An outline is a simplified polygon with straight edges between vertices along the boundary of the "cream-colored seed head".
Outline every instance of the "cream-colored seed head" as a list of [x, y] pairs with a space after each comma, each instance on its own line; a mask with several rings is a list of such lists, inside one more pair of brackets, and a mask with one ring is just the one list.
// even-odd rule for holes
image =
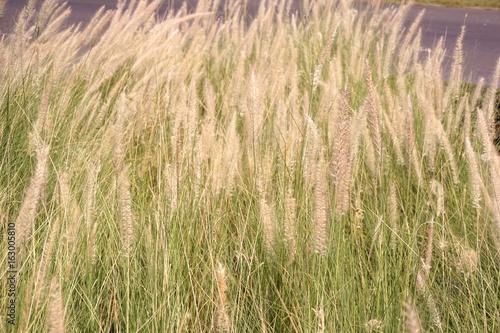
[[272, 255], [275, 253], [276, 241], [276, 229], [275, 208], [273, 203], [268, 203], [265, 199], [261, 199], [260, 204], [261, 213], [261, 217], [263, 225], [264, 239], [264, 245], [266, 250], [268, 254]]
[[218, 303], [216, 313], [216, 324], [217, 332], [223, 333], [227, 333], [231, 331], [231, 322], [228, 308], [229, 306], [227, 298], [228, 287], [227, 282], [227, 277], [225, 268], [220, 262], [215, 272], [217, 284], [218, 294]]
[[336, 191], [336, 207], [335, 211], [337, 215], [342, 215], [347, 211], [350, 205], [351, 170], [350, 147], [351, 149], [350, 139], [351, 135], [350, 131], [349, 98], [347, 91], [344, 91], [340, 101], [340, 107], [337, 116], [337, 123], [333, 145], [333, 162], [333, 180]]
[[412, 303], [412, 299], [410, 299], [404, 303], [404, 307], [405, 325], [405, 332], [408, 333], [418, 333], [422, 332], [422, 329], [417, 309], [415, 307]]
[[291, 261], [295, 258], [297, 250], [297, 227], [298, 223], [296, 215], [296, 200], [293, 195], [293, 191], [290, 189], [288, 189], [285, 199], [285, 210], [284, 233], [287, 244], [290, 257]]
[[134, 246], [134, 218], [132, 209], [131, 186], [129, 177], [128, 173], [129, 167], [125, 167], [119, 171], [117, 178], [117, 187], [118, 197], [120, 212], [120, 230], [122, 234], [122, 237], [124, 249], [124, 254], [127, 256], [131, 255], [131, 252]]
[[313, 243], [314, 252], [315, 252], [321, 255], [326, 255], [327, 251], [328, 230], [327, 223], [327, 204], [326, 200], [327, 192], [327, 183], [326, 176], [327, 170], [323, 160], [320, 160], [317, 164], [314, 189], [314, 210]]
[[34, 174], [31, 179], [22, 204], [20, 210], [16, 223], [16, 234], [17, 235], [20, 248], [24, 244], [31, 235], [34, 225], [38, 203], [46, 184], [48, 173], [48, 165], [50, 146], [42, 146], [37, 151], [37, 161]]
[[478, 252], [468, 246], [464, 246], [459, 248], [458, 253], [456, 264], [457, 270], [463, 273], [466, 279], [471, 278], [469, 277], [474, 276], [478, 269], [479, 260], [479, 256]]
[[48, 324], [50, 328], [49, 331], [51, 333], [65, 333], [64, 306], [62, 294], [60, 285], [55, 278], [51, 281], [50, 290], [50, 294], [49, 311]]
[[371, 319], [364, 324], [367, 333], [377, 332], [381, 330], [383, 327], [383, 321], [382, 321], [378, 319]]

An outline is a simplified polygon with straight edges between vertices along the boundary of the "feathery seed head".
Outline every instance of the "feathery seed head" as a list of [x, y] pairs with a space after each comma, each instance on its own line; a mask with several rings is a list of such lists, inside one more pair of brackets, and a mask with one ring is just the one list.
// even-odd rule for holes
[[275, 254], [276, 238], [276, 227], [275, 208], [273, 203], [269, 204], [265, 199], [261, 199], [260, 203], [261, 213], [261, 217], [263, 225], [264, 239], [264, 245], [267, 253], [271, 255]]
[[413, 304], [411, 299], [408, 299], [404, 304], [405, 312], [404, 310], [405, 320], [405, 332], [408, 333], [418, 333], [422, 332], [422, 330], [419, 317], [417, 310]]
[[227, 281], [227, 277], [225, 267], [220, 263], [218, 263], [218, 266], [215, 272], [217, 284], [218, 292], [218, 304], [216, 314], [216, 322], [217, 332], [224, 333], [230, 332], [231, 328], [231, 323], [228, 311], [228, 307], [227, 294], [228, 290]]
[[467, 246], [459, 249], [458, 258], [456, 263], [458, 270], [464, 274], [467, 279], [476, 272], [478, 267], [479, 260], [479, 256], [477, 252], [473, 249]]
[[380, 331], [383, 327], [384, 326], [382, 321], [378, 319], [372, 319], [365, 323], [365, 328], [368, 333]]
[[18, 238], [20, 248], [31, 234], [34, 226], [34, 222], [36, 215], [36, 211], [38, 203], [44, 189], [47, 179], [48, 173], [47, 166], [50, 148], [49, 146], [42, 146], [37, 151], [37, 161], [34, 174], [31, 179], [18, 215], [16, 222], [16, 234]]
[[65, 333], [64, 311], [64, 307], [62, 294], [60, 286], [55, 277], [51, 282], [50, 291], [49, 316], [49, 321], [50, 333]]
[[327, 229], [327, 206], [326, 199], [327, 191], [326, 168], [322, 159], [317, 164], [316, 171], [316, 175], [314, 189], [314, 199], [315, 203], [314, 210], [314, 226], [313, 230], [314, 244], [314, 251], [321, 255], [326, 255], [327, 249], [328, 230]]

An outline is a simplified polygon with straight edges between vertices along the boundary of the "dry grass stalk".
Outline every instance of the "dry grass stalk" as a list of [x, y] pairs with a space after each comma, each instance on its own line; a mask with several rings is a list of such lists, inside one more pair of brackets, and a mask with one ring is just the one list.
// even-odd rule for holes
[[293, 195], [292, 189], [288, 189], [285, 199], [285, 214], [284, 233], [288, 248], [290, 260], [294, 260], [297, 250], [297, 229], [296, 206], [296, 201]]
[[364, 213], [363, 204], [361, 200], [360, 194], [359, 191], [355, 198], [353, 206], [354, 216], [354, 223], [352, 227], [353, 227], [355, 232], [362, 229], [363, 225], [364, 217]]
[[467, 159], [467, 163], [469, 171], [469, 176], [471, 188], [472, 202], [474, 209], [480, 209], [481, 207], [480, 201], [482, 196], [481, 194], [481, 190], [483, 186], [480, 174], [475, 152], [473, 150], [469, 137], [466, 137], [465, 142], [465, 154]]
[[[456, 100], [459, 92], [460, 84], [462, 77], [462, 70], [463, 55], [462, 48], [463, 40], [465, 33], [465, 25], [463, 25], [461, 29], [461, 33], [457, 39], [453, 56], [454, 61], [453, 62], [451, 70], [450, 78], [448, 82], [449, 83], [447, 89], [445, 93], [444, 100], [443, 111], [446, 112], [451, 103]], [[448, 116], [450, 116], [451, 112]]]
[[400, 234], [400, 225], [399, 227], [400, 219], [400, 206], [396, 186], [392, 180], [389, 186], [390, 186], [389, 193], [389, 216], [392, 235], [390, 244], [391, 248], [395, 248]]
[[364, 135], [363, 142], [364, 140], [365, 153], [364, 158], [365, 158], [368, 169], [373, 179], [372, 183], [374, 187], [378, 187], [378, 179], [377, 164], [375, 152], [373, 145], [371, 143], [371, 139], [370, 134], [368, 130], [364, 131]]
[[388, 42], [387, 43], [386, 51], [383, 58], [384, 63], [383, 64], [382, 73], [384, 80], [389, 76], [391, 68], [390, 68], [393, 62], [393, 57], [398, 43], [402, 36], [401, 29], [403, 25], [405, 17], [410, 7], [409, 5], [404, 5], [401, 9], [394, 14], [390, 25], [391, 29]]
[[[410, 62], [411, 56], [413, 52], [412, 47], [409, 47], [411, 40], [414, 36], [418, 28], [419, 34], [421, 29], [419, 29], [423, 16], [425, 12], [425, 9], [420, 11], [416, 18], [413, 21], [405, 36], [405, 37], [401, 43], [398, 47], [403, 53], [403, 56], [399, 58], [398, 65], [398, 72], [400, 75], [404, 75]], [[421, 41], [417, 36], [416, 41]], [[421, 43], [416, 43], [419, 45]]]
[[130, 256], [134, 243], [134, 219], [132, 209], [132, 201], [130, 187], [130, 181], [128, 173], [128, 166], [124, 166], [119, 172], [117, 178], [117, 189], [119, 206], [121, 218], [120, 221], [120, 229], [122, 236], [123, 243], [125, 256]]
[[[85, 199], [85, 204], [84, 213], [87, 225], [87, 243], [89, 252], [94, 246], [94, 240], [95, 236], [94, 232], [97, 230], [94, 226], [95, 202], [97, 178], [100, 170], [100, 165], [92, 164], [88, 167], [86, 183], [83, 192], [83, 196]], [[92, 258], [91, 254], [89, 257]]]
[[416, 280], [417, 284], [417, 289], [421, 294], [426, 301], [433, 320], [434, 325], [440, 330], [442, 329], [442, 325], [441, 318], [436, 302], [429, 289], [427, 283], [429, 279], [429, 275], [431, 267], [432, 254], [433, 250], [434, 224], [433, 218], [429, 223], [428, 242], [427, 248], [422, 268], [418, 271]]
[[350, 143], [350, 163], [353, 169], [356, 166], [361, 138], [364, 134], [366, 129], [366, 102], [358, 112], [358, 113], [354, 115], [352, 123], [353, 124], [351, 132]]
[[303, 162], [303, 174], [306, 186], [306, 187], [310, 187], [314, 182], [316, 170], [317, 160], [319, 151], [320, 139], [317, 127], [313, 120], [309, 116], [305, 115], [305, 123], [306, 136], [304, 149]]
[[398, 164], [403, 165], [405, 164], [405, 159], [401, 148], [402, 142], [402, 140], [398, 132], [397, 127], [390, 119], [387, 113], [383, 112], [382, 114], [384, 118], [384, 122], [386, 126], [387, 131], [391, 139], [392, 143], [392, 148], [394, 148]]
[[83, 31], [82, 33], [83, 45], [95, 45], [98, 39], [104, 32], [106, 26], [112, 18], [113, 12], [108, 11], [103, 15], [105, 7], [101, 7], [94, 15], [91, 20]]
[[415, 136], [413, 126], [413, 110], [410, 99], [408, 96], [408, 107], [405, 113], [406, 134], [406, 138], [405, 142], [406, 144], [406, 167], [408, 171], [408, 175], [410, 173], [411, 163], [411, 157], [415, 148]]
[[189, 311], [186, 311], [182, 317], [178, 318], [177, 321], [178, 332], [184, 332], [188, 333], [193, 331], [192, 323], [193, 319], [193, 317]]
[[490, 85], [486, 93], [483, 106], [485, 106], [486, 118], [488, 120], [490, 136], [495, 137], [496, 125], [497, 122], [496, 119], [497, 114], [494, 106], [495, 104], [496, 95], [498, 90], [498, 85], [500, 77], [500, 56], [497, 62], [496, 67], [490, 82]]
[[469, 105], [470, 109], [476, 109], [478, 106], [478, 102], [481, 97], [481, 96], [483, 89], [485, 80], [481, 77], [477, 83], [469, 103], [468, 102], [468, 107]]
[[468, 103], [465, 106], [464, 117], [463, 130], [463, 134], [465, 138], [470, 138], [471, 134], [471, 108]]
[[465, 94], [461, 97], [456, 97], [459, 99], [459, 103], [458, 107], [454, 108], [453, 112], [450, 113], [447, 119], [446, 128], [446, 132], [448, 133], [448, 137], [453, 137], [457, 133], [463, 133], [463, 129], [465, 114], [466, 113], [470, 98], [469, 94]]
[[[489, 166], [490, 176], [492, 184], [493, 193], [492, 198], [492, 205], [494, 221], [493, 229], [494, 233], [493, 237], [494, 237], [496, 242], [500, 241], [500, 157], [496, 154], [490, 159], [488, 164]], [[494, 145], [491, 142], [490, 145]], [[497, 246], [500, 244], [496, 244]], [[496, 249], [500, 250], [500, 248]]]
[[[69, 17], [71, 13], [71, 9], [65, 5], [61, 5], [57, 8], [62, 12], [56, 15], [52, 15], [53, 19], [50, 19], [42, 33], [39, 38], [43, 40], [44, 39], [48, 39], [55, 35], [59, 31], [60, 31], [63, 26]], [[65, 49], [68, 50], [70, 49]]]
[[[53, 94], [56, 82], [59, 78], [57, 73], [57, 70], [53, 70], [49, 75], [46, 86], [43, 91], [37, 116], [34, 126], [33, 130], [30, 134], [29, 139], [29, 143], [30, 151], [36, 151], [40, 146], [43, 140], [44, 136], [51, 126], [51, 122], [52, 114], [54, 111], [51, 107], [50, 99]], [[58, 61], [56, 59], [54, 67], [58, 67], [57, 63]]]
[[335, 136], [333, 144], [333, 179], [336, 191], [336, 207], [335, 211], [337, 215], [342, 215], [347, 211], [350, 205], [351, 168], [350, 153], [350, 134], [349, 99], [349, 95], [345, 89], [340, 102], [340, 107], [337, 116]]
[[370, 333], [373, 332], [377, 332], [381, 330], [382, 330], [383, 326], [384, 326], [382, 321], [378, 319], [372, 319], [367, 322], [366, 322], [364, 326], [365, 326], [366, 332]]
[[124, 254], [128, 257], [131, 253], [133, 245], [134, 231], [131, 193], [130, 188], [129, 168], [125, 161], [125, 149], [126, 151], [125, 137], [126, 123], [129, 115], [130, 109], [127, 105], [127, 100], [124, 93], [122, 93], [118, 102], [117, 118], [113, 128], [114, 132], [113, 134], [115, 143], [114, 156], [113, 154], [116, 173], [116, 179], [118, 200], [120, 215], [120, 229], [122, 237], [124, 250]]
[[268, 325], [266, 317], [267, 314], [262, 303], [262, 298], [259, 303], [259, 309], [258, 313], [260, 321], [261, 333], [267, 333], [268, 331]]
[[47, 273], [49, 270], [52, 263], [52, 257], [56, 239], [59, 235], [61, 220], [59, 217], [56, 217], [53, 222], [52, 228], [50, 229], [48, 238], [44, 245], [42, 254], [41, 256], [39, 270], [36, 278], [34, 290], [35, 297], [36, 303], [35, 307], [37, 307], [39, 302], [42, 298], [42, 293], [45, 280]]
[[227, 172], [226, 168], [230, 161], [226, 161], [225, 158], [226, 153], [225, 149], [224, 144], [221, 140], [217, 140], [216, 144], [215, 142], [213, 153], [211, 157], [212, 160], [210, 174], [212, 188], [212, 192], [216, 197], [225, 186], [227, 179]]
[[126, 150], [125, 135], [126, 127], [130, 110], [127, 104], [127, 99], [124, 93], [121, 93], [119, 100], [117, 102], [116, 120], [112, 129], [113, 131], [113, 137], [115, 146], [113, 150], [113, 155], [115, 167], [116, 170], [121, 170], [124, 166], [125, 156]]
[[321, 255], [326, 255], [327, 249], [328, 230], [327, 229], [327, 211], [326, 200], [327, 190], [326, 167], [322, 159], [317, 163], [314, 192], [314, 200], [315, 204], [314, 209], [314, 219], [313, 236], [314, 242], [313, 246], [315, 252]]
[[465, 278], [468, 279], [475, 274], [478, 268], [479, 258], [478, 252], [471, 248], [467, 245], [460, 247], [458, 251], [458, 257], [456, 263], [457, 269], [464, 274]]
[[422, 332], [422, 329], [417, 309], [415, 307], [413, 304], [411, 299], [408, 299], [404, 304], [405, 312], [404, 310], [405, 322], [405, 332], [408, 333], [418, 333]]
[[415, 145], [415, 140], [413, 124], [414, 120], [412, 106], [411, 102], [408, 96], [408, 107], [405, 114], [406, 116], [405, 120], [406, 126], [406, 157], [407, 171], [409, 175], [413, 169], [419, 183], [420, 185], [422, 182], [422, 178], [421, 165]]
[[35, 13], [35, 8], [36, 0], [29, 0], [21, 12], [20, 12], [14, 28], [14, 33], [20, 37], [21, 37], [26, 33], [26, 29], [28, 25], [32, 19]]
[[453, 149], [448, 137], [442, 125], [438, 120], [434, 123], [436, 124], [437, 136], [440, 144], [444, 151], [448, 161], [452, 176], [453, 183], [456, 185], [459, 183], [459, 179], [458, 168], [455, 160], [454, 155]]
[[322, 304], [319, 309], [316, 312], [318, 319], [318, 333], [325, 333], [325, 321], [324, 308]]
[[489, 161], [493, 158], [494, 154], [494, 149], [491, 144], [492, 140], [492, 136], [490, 134], [484, 112], [479, 107], [477, 110], [477, 134], [481, 139], [482, 144], [483, 148], [483, 153], [481, 157], [483, 161]]
[[204, 89], [205, 95], [204, 93], [205, 108], [206, 112], [201, 128], [200, 148], [201, 162], [209, 158], [213, 147], [215, 143], [216, 139], [216, 119], [215, 92], [210, 84], [206, 84]]
[[434, 179], [431, 182], [430, 186], [431, 190], [436, 197], [436, 214], [439, 218], [439, 216], [443, 216], [445, 213], [444, 194], [444, 190], [442, 184], [438, 181]]
[[225, 151], [226, 169], [226, 187], [229, 191], [233, 190], [235, 178], [238, 172], [239, 166], [239, 161], [241, 152], [240, 149], [240, 139], [237, 130], [237, 116], [236, 114], [232, 117], [226, 137], [226, 147]]
[[399, 102], [393, 97], [395, 97], [391, 87], [386, 81], [383, 86], [384, 90], [384, 92], [383, 96], [387, 105], [384, 112], [382, 113], [388, 118], [384, 118], [384, 122], [387, 119], [392, 119], [393, 120], [400, 115], [400, 110], [397, 104]]
[[255, 71], [252, 71], [249, 80], [249, 88], [247, 92], [247, 101], [244, 105], [244, 127], [246, 132], [245, 143], [248, 152], [247, 157], [250, 172], [254, 172], [256, 169], [261, 156], [260, 142], [261, 136], [260, 134], [264, 124], [264, 104], [261, 95], [261, 90], [266, 87], [262, 87], [262, 81], [256, 76]]
[[335, 37], [337, 32], [337, 28], [336, 26], [332, 34], [328, 40], [327, 43], [322, 50], [320, 54], [318, 64], [316, 65], [315, 70], [313, 76], [312, 87], [313, 85], [313, 91], [317, 89], [322, 71], [324, 66], [330, 55]]
[[434, 227], [434, 219], [430, 219], [432, 220], [429, 222], [428, 241], [427, 248], [424, 262], [423, 267], [424, 274], [424, 279], [427, 280], [430, 272], [432, 259], [433, 249]]
[[[245, 113], [245, 126], [247, 130], [247, 147], [254, 151], [259, 151], [260, 141], [260, 135], [264, 122], [264, 106], [261, 99], [261, 91], [263, 82], [257, 77], [254, 71], [250, 73], [247, 109]], [[252, 156], [254, 154], [248, 154]]]
[[0, 18], [4, 17], [3, 16], [4, 11], [6, 3], [7, 0], [0, 0]]
[[396, 186], [393, 181], [390, 182], [389, 203], [389, 215], [391, 220], [393, 224], [397, 224], [399, 222], [400, 216], [400, 211]]
[[46, 25], [50, 15], [54, 12], [58, 3], [58, 1], [54, 0], [46, 0], [44, 1], [43, 1], [39, 11], [38, 12], [35, 25], [36, 25], [38, 29], [43, 30], [45, 26]]
[[218, 266], [215, 272], [217, 284], [218, 292], [218, 304], [216, 314], [216, 324], [217, 332], [223, 333], [227, 333], [231, 331], [231, 322], [228, 308], [229, 306], [227, 298], [227, 293], [228, 289], [227, 282], [227, 277], [225, 267], [220, 263], [218, 263]]
[[85, 199], [85, 218], [87, 221], [87, 229], [91, 230], [94, 223], [95, 203], [96, 189], [97, 181], [97, 177], [102, 166], [93, 164], [88, 167], [87, 178], [85, 182], [85, 186], [83, 190], [83, 195]]
[[66, 171], [63, 171], [58, 178], [58, 202], [61, 209], [62, 217], [63, 221], [67, 221], [67, 227], [63, 237], [66, 241], [66, 245], [68, 246], [68, 253], [73, 253], [78, 239], [78, 230], [80, 226], [80, 218], [82, 217], [82, 213], [80, 207], [71, 191], [69, 175]]
[[274, 204], [268, 204], [265, 199], [261, 199], [260, 203], [261, 213], [261, 219], [263, 224], [264, 240], [264, 245], [267, 253], [273, 256], [275, 252], [276, 240], [276, 227], [275, 208]]
[[383, 230], [382, 225], [384, 221], [382, 216], [376, 216], [377, 220], [377, 223], [374, 228], [372, 240], [369, 252], [369, 256], [370, 258], [376, 244], [380, 249], [383, 239], [383, 234], [384, 228]]
[[376, 173], [379, 174], [379, 169], [381, 165], [382, 155], [382, 140], [380, 126], [380, 117], [379, 119], [380, 108], [378, 96], [373, 80], [372, 73], [371, 69], [368, 63], [366, 63], [366, 78], [368, 89], [368, 123], [370, 130], [376, 161]]
[[284, 154], [281, 154], [277, 157], [281, 160], [286, 159], [286, 154], [288, 153], [287, 146], [289, 144], [286, 139], [288, 135], [287, 124], [287, 112], [285, 104], [281, 99], [277, 103], [274, 119], [273, 126], [273, 130], [276, 135], [277, 144], [280, 151], [284, 152]]
[[172, 164], [168, 164], [165, 166], [164, 175], [165, 185], [166, 183], [165, 191], [166, 197], [169, 198], [171, 211], [172, 213], [176, 210], [178, 205], [179, 187], [179, 176], [180, 172], [177, 168], [177, 163]]
[[[415, 38], [407, 48], [406, 52], [404, 52], [400, 58], [398, 65], [398, 71], [399, 75], [406, 76], [408, 72], [408, 68], [411, 66], [412, 70], [419, 70], [419, 64], [417, 60], [422, 49], [421, 47], [422, 43], [422, 29], [419, 29]], [[403, 45], [400, 49], [401, 50], [405, 49]]]
[[47, 169], [47, 165], [49, 158], [50, 146], [42, 146], [37, 151], [37, 161], [35, 171], [31, 179], [18, 215], [16, 222], [16, 234], [18, 238], [20, 249], [30, 236], [33, 229], [36, 215], [36, 211], [38, 203], [44, 189], [47, 179], [48, 170]]
[[442, 330], [442, 324], [441, 317], [438, 310], [436, 302], [429, 289], [428, 288], [426, 279], [425, 274], [427, 274], [420, 269], [417, 275], [417, 290], [421, 293], [422, 297], [426, 300], [434, 325], [440, 330]]
[[300, 157], [300, 148], [302, 139], [297, 127], [293, 126], [287, 130], [286, 134], [285, 143], [285, 164], [288, 169], [288, 173], [292, 179], [295, 177], [295, 173], [297, 166], [298, 155]]
[[261, 159], [259, 163], [258, 170], [256, 177], [256, 189], [258, 194], [264, 199], [269, 192], [272, 191], [272, 186], [274, 163], [274, 157], [270, 153], [266, 153]]
[[[497, 225], [500, 225], [499, 220], [500, 222], [500, 211], [496, 204], [496, 200], [490, 196], [490, 189], [481, 181], [481, 186], [482, 194], [484, 201], [484, 205], [491, 214], [493, 219], [492, 223], [496, 223], [493, 226], [493, 231], [494, 231], [491, 235], [496, 248], [500, 250], [500, 231], [497, 235], [496, 229], [497, 231]], [[493, 187], [495, 186], [493, 183]]]
[[436, 148], [437, 141], [436, 140], [436, 124], [438, 121], [435, 117], [434, 112], [426, 102], [426, 106], [425, 129], [423, 155], [428, 157], [429, 163], [429, 167], [431, 172], [435, 172]]
[[64, 308], [63, 299], [60, 285], [54, 277], [50, 287], [50, 296], [49, 311], [48, 324], [50, 328], [49, 333], [65, 333]]
[[433, 53], [430, 57], [430, 69], [426, 72], [432, 75], [432, 79], [433, 83], [431, 83], [427, 86], [431, 87], [431, 86], [435, 88], [434, 94], [434, 102], [435, 108], [440, 115], [443, 111], [443, 103], [444, 87], [442, 79], [443, 78], [442, 69], [442, 64], [446, 55], [444, 47], [444, 38], [440, 37], [437, 43]]

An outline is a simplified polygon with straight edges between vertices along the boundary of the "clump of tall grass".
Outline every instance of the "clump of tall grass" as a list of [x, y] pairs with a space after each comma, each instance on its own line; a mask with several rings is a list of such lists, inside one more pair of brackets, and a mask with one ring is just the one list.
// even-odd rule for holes
[[[398, 7], [359, 6], [349, 0], [304, 1], [298, 8], [293, 0], [260, 1], [254, 13], [246, 13], [245, 2], [200, 0], [192, 12], [187, 7], [161, 14], [161, 0], [120, 2], [114, 10], [99, 9], [88, 25], [69, 25], [70, 7], [48, 0], [37, 7], [33, 0], [19, 16], [11, 32], [0, 43], [0, 183], [1, 229], [14, 220], [18, 247], [15, 330], [22, 331], [187, 331], [235, 332], [240, 331], [404, 331], [497, 331], [500, 326], [500, 200], [499, 159], [494, 143], [495, 98], [500, 69], [471, 89], [461, 84], [463, 33], [456, 42], [451, 82], [442, 81], [443, 41], [426, 57], [422, 57], [419, 24], [422, 14], [406, 29], [403, 24], [410, 5]], [[0, 293], [0, 303], [7, 304], [7, 293]], [[6, 251], [1, 264], [7, 268]]]

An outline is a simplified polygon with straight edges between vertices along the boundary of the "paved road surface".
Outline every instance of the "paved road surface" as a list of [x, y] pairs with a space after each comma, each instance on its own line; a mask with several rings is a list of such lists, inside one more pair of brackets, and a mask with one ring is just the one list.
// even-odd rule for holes
[[407, 25], [408, 27], [421, 10], [425, 9], [425, 13], [421, 23], [422, 33], [422, 43], [424, 48], [431, 48], [438, 40], [441, 36], [445, 36], [445, 46], [447, 50], [447, 58], [445, 61], [448, 68], [451, 63], [451, 56], [453, 52], [456, 41], [460, 33], [462, 24], [465, 24], [465, 33], [463, 41], [464, 63], [464, 80], [471, 82], [477, 82], [481, 76], [486, 79], [486, 84], [489, 84], [491, 75], [500, 57], [500, 10], [490, 10], [467, 8], [448, 8], [436, 6], [419, 6], [415, 5], [410, 11], [407, 17]]
[[[490, 77], [500, 56], [500, 10], [491, 10], [463, 8], [449, 8], [434, 6], [425, 6], [415, 5], [409, 12], [405, 25], [408, 27], [421, 10], [425, 9], [425, 13], [421, 23], [423, 48], [432, 48], [441, 35], [445, 37], [445, 46], [447, 50], [447, 57], [445, 61], [445, 73], [451, 64], [451, 57], [455, 42], [460, 32], [463, 23], [467, 27], [463, 42], [464, 48], [464, 80], [470, 82], [477, 82], [481, 76], [486, 79], [486, 84], [490, 84]], [[71, 22], [85, 22], [103, 5], [110, 9], [115, 8], [118, 0], [67, 0], [72, 9]], [[0, 31], [6, 32], [13, 23], [26, 0], [8, 0], [4, 17], [0, 19]], [[163, 9], [172, 6], [177, 9], [183, 0], [166, 0]], [[255, 7], [256, 1], [248, 1]], [[190, 0], [191, 4], [197, 0]]]

